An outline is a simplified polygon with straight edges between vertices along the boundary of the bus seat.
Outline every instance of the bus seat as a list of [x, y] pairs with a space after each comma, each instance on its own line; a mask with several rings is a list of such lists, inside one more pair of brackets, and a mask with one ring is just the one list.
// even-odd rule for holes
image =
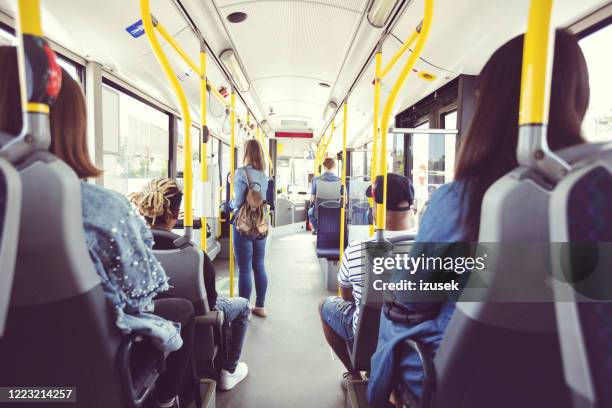
[[196, 326], [194, 350], [194, 357], [197, 373], [200, 378], [205, 378], [212, 374], [216, 377], [216, 371], [214, 367], [214, 361], [219, 349], [215, 340], [215, 332], [217, 331], [219, 337], [218, 342], [223, 341], [221, 334], [221, 328], [223, 324], [223, 313], [219, 311], [211, 311], [209, 307], [204, 282], [203, 252], [195, 243], [168, 231], [151, 229], [155, 242], [162, 239], [174, 241], [175, 249], [157, 249], [154, 244], [154, 254], [163, 267], [170, 279], [170, 289], [162, 295], [165, 296], [183, 298], [193, 302], [196, 319]]
[[612, 406], [612, 389], [608, 386], [612, 373], [612, 338], [609, 334], [612, 330], [612, 303], [609, 295], [612, 284], [612, 252], [610, 248], [612, 240], [612, 145], [608, 144], [574, 165], [572, 171], [559, 182], [551, 195], [550, 220], [551, 241], [558, 244], [553, 244], [551, 260], [555, 276], [554, 285], [556, 301], [555, 306], [566, 382], [571, 389], [574, 407], [601, 407]]
[[341, 206], [339, 201], [334, 201], [328, 200], [317, 205], [318, 211], [316, 249], [317, 257], [321, 258], [325, 258], [332, 261], [339, 261], [340, 228]]
[[[483, 276], [486, 285], [465, 289], [446, 330], [434, 360], [435, 374], [432, 379], [436, 391], [424, 399], [432, 398], [436, 407], [458, 406], [456, 401], [461, 401], [461, 407], [487, 407], [495, 400], [497, 406], [509, 407], [522, 406], [545, 406], [568, 407], [570, 399], [569, 392], [562, 375], [562, 365], [551, 283], [549, 208], [552, 185], [535, 171], [524, 167], [518, 167], [492, 185], [486, 193], [483, 201], [478, 251], [488, 253], [487, 270], [494, 272]], [[556, 152], [570, 164], [592, 152], [594, 148], [584, 145]], [[523, 301], [513, 301], [507, 292], [520, 293]], [[487, 252], [488, 242], [498, 246]], [[500, 351], [498, 344], [512, 345]], [[520, 224], [515, 220], [530, 220]]]
[[[371, 285], [370, 278], [370, 274], [366, 273], [362, 296], [363, 300], [360, 305], [359, 319], [357, 325], [354, 340], [352, 345], [347, 342], [353, 371], [357, 372], [362, 371], [370, 371], [370, 360], [376, 349], [378, 338], [382, 300], [370, 298], [367, 293]], [[402, 245], [401, 251], [394, 251], [394, 253], [410, 253], [411, 244], [414, 240], [415, 234], [392, 237], [387, 240], [395, 246]]]
[[37, 151], [28, 157], [19, 167], [23, 191], [18, 248], [13, 287], [5, 335], [0, 341], [0, 383], [4, 385], [33, 386], [69, 386], [77, 388], [77, 407], [132, 407], [141, 405], [151, 392], [164, 358], [157, 353], [150, 357], [158, 362], [135, 373], [128, 360], [136, 337], [123, 336], [115, 324], [113, 307], [107, 300], [87, 249], [83, 228], [81, 204], [80, 183], [73, 171], [64, 163], [46, 151]]
[[9, 301], [13, 280], [17, 249], [21, 208], [20, 209], [21, 197], [21, 181], [19, 175], [12, 165], [4, 159], [0, 158], [0, 265], [2, 265], [2, 270], [0, 273], [0, 338], [3, 334], [9, 307]]

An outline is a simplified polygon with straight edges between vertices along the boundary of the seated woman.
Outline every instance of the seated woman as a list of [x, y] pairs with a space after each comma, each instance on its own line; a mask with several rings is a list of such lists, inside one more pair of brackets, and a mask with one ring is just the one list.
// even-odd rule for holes
[[[250, 311], [247, 299], [239, 297], [227, 299], [217, 299], [217, 294], [215, 286], [215, 271], [208, 255], [204, 251], [204, 280], [209, 309], [222, 311], [224, 315], [224, 323], [229, 325], [231, 329], [231, 340], [228, 352], [228, 358], [222, 367], [219, 388], [223, 390], [231, 389], [248, 375], [248, 366], [243, 362], [239, 362], [239, 359], [247, 330]], [[132, 201], [144, 217], [151, 229], [157, 229], [171, 232], [177, 222], [183, 194], [175, 181], [167, 178], [153, 180], [143, 187], [141, 191], [130, 195]], [[154, 249], [174, 249], [173, 241], [180, 237], [174, 233], [172, 238], [155, 237]]]
[[[116, 326], [125, 333], [136, 332], [148, 336], [160, 350], [170, 353], [166, 361], [166, 370], [159, 378], [156, 389], [157, 407], [178, 407], [177, 396], [189, 367], [194, 329], [194, 311], [190, 302], [179, 299], [169, 299], [153, 302], [153, 298], [159, 293], [168, 289], [168, 279], [163, 269], [152, 254], [152, 236], [147, 226], [125, 198], [116, 193], [87, 182], [86, 179], [98, 177], [102, 172], [91, 163], [87, 149], [85, 100], [80, 86], [63, 70], [62, 86], [56, 101], [50, 112], [51, 142], [50, 151], [72, 168], [81, 180], [81, 194], [84, 228], [88, 249], [96, 271], [100, 276], [106, 296], [114, 306]], [[0, 50], [0, 70], [2, 77], [0, 84], [0, 130], [17, 135], [21, 128], [21, 107], [16, 48], [3, 46]]]
[[[433, 193], [424, 214], [411, 256], [429, 255], [433, 246], [427, 243], [478, 242], [481, 208], [484, 194], [494, 182], [518, 166], [516, 155], [518, 135], [518, 118], [523, 46], [523, 34], [509, 41], [496, 51], [485, 65], [478, 78], [477, 104], [469, 130], [462, 143], [456, 166], [456, 181], [442, 186]], [[372, 369], [367, 397], [373, 407], [387, 407], [394, 385], [399, 381], [403, 381], [418, 398], [422, 391], [423, 371], [417, 355], [400, 347], [402, 341], [409, 338], [426, 345], [432, 352], [436, 352], [455, 308], [455, 302], [435, 303], [400, 302], [386, 304], [381, 319], [377, 350], [372, 359]], [[586, 61], [575, 37], [567, 32], [560, 30], [556, 33], [548, 128], [548, 144], [551, 150], [557, 150], [585, 142], [580, 128], [589, 103], [589, 85]], [[391, 316], [426, 316], [411, 324], [401, 323]]]

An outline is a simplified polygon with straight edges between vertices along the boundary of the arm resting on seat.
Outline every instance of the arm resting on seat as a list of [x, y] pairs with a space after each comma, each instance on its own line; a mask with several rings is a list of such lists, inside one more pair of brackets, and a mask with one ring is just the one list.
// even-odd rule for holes
[[202, 326], [209, 327], [218, 328], [222, 327], [224, 320], [224, 315], [222, 311], [210, 311], [205, 315], [199, 316], [195, 316], [195, 326]]
[[402, 344], [405, 347], [415, 352], [419, 358], [423, 368], [423, 382], [422, 393], [420, 399], [415, 397], [413, 393], [403, 384], [399, 383], [397, 388], [398, 392], [398, 395], [402, 401], [418, 401], [418, 408], [426, 408], [430, 406], [435, 388], [436, 377], [434, 364], [432, 355], [429, 351], [427, 347], [411, 339], [405, 339]]

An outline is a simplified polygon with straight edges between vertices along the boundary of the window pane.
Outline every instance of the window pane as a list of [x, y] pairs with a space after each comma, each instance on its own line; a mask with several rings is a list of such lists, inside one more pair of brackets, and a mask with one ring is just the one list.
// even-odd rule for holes
[[[183, 172], [184, 164], [184, 134], [183, 123], [181, 119], [177, 119], [177, 155], [176, 159], [177, 167], [177, 173]], [[200, 143], [200, 128], [193, 126], [190, 128], [191, 134], [192, 160], [193, 165], [199, 163], [200, 159], [200, 152], [201, 148]]]
[[366, 168], [365, 170], [367, 175], [371, 175], [372, 156], [373, 142], [371, 142], [366, 145]]
[[169, 115], [153, 108], [122, 92], [103, 84], [102, 104], [103, 108], [103, 143], [105, 172], [104, 177], [104, 186], [123, 194], [128, 194], [138, 190], [149, 180], [156, 177], [166, 177], [168, 172], [169, 130]]
[[610, 78], [610, 72], [612, 72], [612, 55], [608, 52], [602, 51], [610, 48], [610, 44], [612, 44], [612, 24], [601, 29], [584, 38], [579, 42], [586, 59], [589, 73], [590, 91], [590, 101], [588, 110], [583, 125], [583, 129], [586, 139], [591, 142], [612, 140], [612, 99], [609, 92], [612, 88], [612, 78]]
[[58, 63], [73, 79], [79, 83], [81, 83], [81, 79], [79, 75], [79, 70], [78, 65], [71, 61], [66, 59], [59, 55], [58, 54], [56, 59]]
[[362, 150], [358, 151], [353, 151], [351, 154], [351, 177], [357, 177], [366, 175], [365, 170], [365, 152]]
[[11, 33], [1, 28], [0, 29], [0, 46], [15, 46], [17, 43], [15, 36]]

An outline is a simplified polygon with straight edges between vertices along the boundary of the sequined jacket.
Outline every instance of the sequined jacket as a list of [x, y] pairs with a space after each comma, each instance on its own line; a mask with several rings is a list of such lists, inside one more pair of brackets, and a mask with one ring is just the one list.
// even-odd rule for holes
[[123, 196], [115, 192], [82, 181], [81, 186], [82, 209], [85, 234], [90, 256], [100, 277], [105, 294], [115, 307], [116, 313], [116, 324], [125, 333], [136, 332], [150, 337], [157, 347], [166, 352], [178, 350], [182, 345], [180, 334], [180, 325], [166, 320], [153, 314], [153, 298], [159, 293], [165, 291], [169, 288], [167, 275], [152, 253], [153, 237], [144, 220]]

